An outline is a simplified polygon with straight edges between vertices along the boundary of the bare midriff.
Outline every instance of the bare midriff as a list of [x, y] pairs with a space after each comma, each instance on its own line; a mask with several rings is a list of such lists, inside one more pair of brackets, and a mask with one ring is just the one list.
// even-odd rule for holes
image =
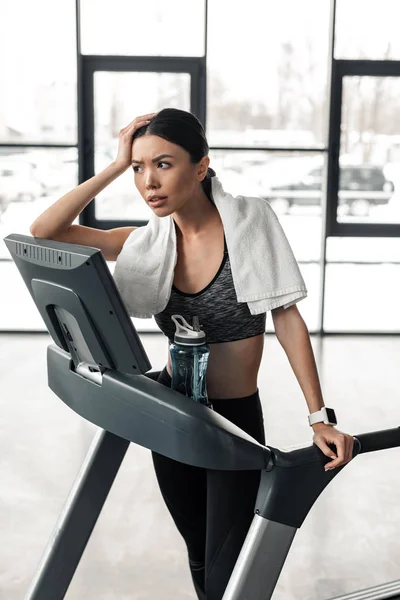
[[[248, 338], [234, 341], [211, 344], [206, 377], [208, 398], [215, 399], [241, 398], [254, 394], [257, 390], [257, 378], [263, 352], [264, 342], [264, 333]], [[190, 241], [182, 239], [181, 235], [177, 234], [177, 263], [175, 267], [174, 284], [178, 289], [186, 293], [197, 293], [206, 287], [218, 271], [224, 255], [224, 232], [221, 220], [217, 218], [215, 223], [195, 239]], [[168, 346], [167, 371], [172, 378], [172, 366]]]

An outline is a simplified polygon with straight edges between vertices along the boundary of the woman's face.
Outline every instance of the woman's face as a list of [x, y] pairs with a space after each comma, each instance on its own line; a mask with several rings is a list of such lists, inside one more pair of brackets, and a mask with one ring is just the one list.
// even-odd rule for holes
[[[189, 153], [181, 147], [155, 135], [145, 135], [134, 140], [132, 147], [132, 168], [134, 172], [135, 184], [141, 195], [151, 208], [158, 214], [166, 211], [170, 214], [182, 207], [199, 189], [199, 183], [204, 177], [207, 171], [209, 159], [205, 157], [198, 163], [192, 164]], [[151, 197], [158, 197], [163, 198], [162, 203], [158, 206], [150, 201]]]

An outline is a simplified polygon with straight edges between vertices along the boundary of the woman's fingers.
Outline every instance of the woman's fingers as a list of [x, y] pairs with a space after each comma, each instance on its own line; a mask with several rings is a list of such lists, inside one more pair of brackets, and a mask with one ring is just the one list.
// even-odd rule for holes
[[334, 468], [342, 464], [345, 458], [345, 440], [344, 436], [337, 436], [337, 437], [334, 442], [337, 450], [337, 458], [335, 459], [330, 463], [329, 462], [329, 467]]
[[136, 121], [136, 120], [120, 132], [121, 135], [124, 136], [130, 137], [134, 132], [142, 126], [150, 122], [150, 118], [146, 120], [140, 121]]
[[136, 130], [149, 123], [156, 113], [148, 113], [148, 114], [136, 117], [129, 125], [119, 131], [119, 140], [116, 163], [126, 170], [131, 163], [132, 141], [132, 137]]
[[315, 442], [322, 452], [329, 458], [336, 459], [336, 456], [332, 449], [329, 447], [326, 441], [323, 437], [315, 437]]
[[144, 123], [152, 119], [157, 113], [153, 112], [154, 113], [148, 113], [148, 114], [136, 117], [135, 119], [124, 128], [120, 129], [120, 134], [123, 135], [133, 128], [138, 128], [139, 124]]
[[336, 447], [337, 451], [337, 458], [332, 461], [325, 466], [325, 469], [329, 469], [337, 467], [346, 464], [352, 460], [352, 456], [354, 440], [352, 436], [345, 434], [340, 434], [335, 437], [334, 443]]
[[346, 462], [348, 462], [352, 460], [353, 456], [354, 440], [354, 437], [350, 435], [347, 435], [346, 438], [347, 445], [346, 446], [346, 451], [347, 453], [346, 458]]
[[[343, 465], [351, 461], [353, 457], [354, 438], [350, 435], [342, 432], [332, 427], [327, 426], [315, 433], [313, 437], [314, 442], [326, 456], [333, 459], [325, 465], [325, 471], [330, 470]], [[329, 446], [333, 444], [336, 448], [336, 456]]]
[[147, 114], [136, 118], [135, 120], [137, 120], [141, 121], [150, 119], [154, 117], [157, 113], [153, 112], [154, 113], [149, 113]]

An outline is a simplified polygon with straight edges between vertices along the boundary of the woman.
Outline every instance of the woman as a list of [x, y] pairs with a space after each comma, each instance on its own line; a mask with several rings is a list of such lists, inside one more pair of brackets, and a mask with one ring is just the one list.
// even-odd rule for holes
[[[224, 303], [230, 302], [235, 326], [227, 327], [223, 319], [217, 321], [209, 339], [210, 353], [207, 374], [207, 392], [215, 410], [247, 432], [261, 443], [265, 443], [262, 411], [257, 384], [257, 376], [262, 356], [266, 314], [251, 315], [246, 303], [238, 303], [235, 298], [229, 260], [221, 217], [212, 199], [210, 182], [214, 172], [209, 168], [208, 145], [201, 124], [192, 114], [174, 109], [165, 109], [157, 113], [151, 113], [137, 118], [120, 132], [117, 159], [103, 171], [67, 194], [47, 209], [31, 226], [31, 235], [101, 248], [106, 260], [116, 260], [134, 227], [126, 227], [103, 231], [71, 224], [88, 203], [103, 189], [132, 165], [136, 185], [141, 195], [159, 218], [173, 215], [176, 230], [177, 258], [171, 295], [165, 309], [154, 316], [162, 331], [171, 339], [174, 328], [170, 316], [178, 307], [186, 311], [185, 318], [198, 314], [201, 308], [211, 307], [217, 316], [219, 296], [224, 295]], [[191, 575], [199, 599], [218, 600], [222, 597], [252, 519], [260, 474], [253, 471], [219, 471], [196, 468], [153, 453], [153, 461], [161, 492], [173, 519], [187, 546]], [[276, 334], [287, 355], [305, 397], [310, 413], [317, 412], [324, 405], [308, 331], [294, 303], [288, 308], [279, 307], [271, 310]], [[313, 424], [313, 440], [326, 455], [333, 459], [326, 468], [334, 468], [349, 461], [352, 455], [353, 438], [322, 422]], [[172, 373], [169, 352], [168, 361], [158, 380], [162, 384], [170, 387]], [[327, 445], [335, 444], [337, 455]]]

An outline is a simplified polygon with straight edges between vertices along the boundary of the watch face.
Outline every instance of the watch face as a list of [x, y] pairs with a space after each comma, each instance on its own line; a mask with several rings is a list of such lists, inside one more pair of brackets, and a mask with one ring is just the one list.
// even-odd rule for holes
[[328, 419], [329, 423], [333, 424], [337, 424], [336, 416], [334, 410], [330, 408], [326, 408], [326, 412]]

